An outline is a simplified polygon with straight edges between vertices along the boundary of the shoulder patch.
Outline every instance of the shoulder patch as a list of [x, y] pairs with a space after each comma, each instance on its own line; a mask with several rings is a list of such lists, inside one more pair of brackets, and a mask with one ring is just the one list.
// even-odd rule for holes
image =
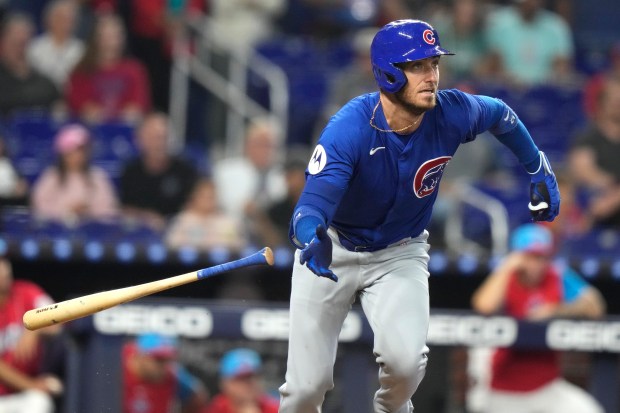
[[319, 144], [316, 147], [312, 155], [308, 165], [308, 170], [309, 174], [313, 175], [317, 174], [323, 170], [327, 162], [327, 155], [323, 146]]
[[422, 164], [418, 169], [414, 177], [413, 188], [416, 197], [421, 198], [425, 197], [433, 193], [438, 185], [446, 166], [452, 158], [451, 156], [443, 156], [429, 160]]

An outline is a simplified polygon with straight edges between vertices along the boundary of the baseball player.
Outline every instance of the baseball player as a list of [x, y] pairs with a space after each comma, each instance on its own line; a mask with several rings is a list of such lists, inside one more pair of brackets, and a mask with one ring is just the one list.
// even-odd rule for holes
[[559, 211], [560, 198], [555, 177], [544, 153], [540, 152], [517, 115], [502, 101], [490, 97], [470, 95], [457, 90], [438, 90], [440, 56], [453, 54], [441, 47], [438, 34], [428, 23], [416, 20], [400, 20], [388, 24], [378, 31], [371, 45], [371, 61], [379, 91], [354, 98], [330, 119], [309, 161], [306, 185], [291, 219], [290, 238], [298, 249], [292, 277], [289, 348], [286, 381], [280, 388], [281, 400], [280, 413], [320, 413], [325, 393], [333, 387], [333, 368], [341, 326], [357, 294], [374, 333], [374, 353], [379, 369], [380, 387], [374, 397], [374, 412], [413, 412], [410, 399], [424, 376], [428, 350], [426, 343], [429, 315], [427, 225], [443, 171], [461, 143], [470, 142], [487, 129], [513, 152], [531, 177], [529, 207], [535, 220], [553, 220]]

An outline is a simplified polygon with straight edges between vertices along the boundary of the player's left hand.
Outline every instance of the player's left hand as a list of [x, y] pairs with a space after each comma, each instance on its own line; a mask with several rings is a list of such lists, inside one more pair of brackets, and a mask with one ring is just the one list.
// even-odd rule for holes
[[530, 196], [530, 202], [528, 207], [534, 221], [553, 221], [559, 213], [561, 199], [556, 178], [552, 170], [546, 155], [540, 151], [541, 163], [538, 171], [531, 175]]
[[324, 226], [319, 224], [316, 229], [316, 234], [308, 244], [301, 250], [300, 257], [300, 264], [304, 264], [314, 273], [318, 276], [328, 278], [337, 283], [338, 278], [329, 268], [332, 261], [332, 242]]

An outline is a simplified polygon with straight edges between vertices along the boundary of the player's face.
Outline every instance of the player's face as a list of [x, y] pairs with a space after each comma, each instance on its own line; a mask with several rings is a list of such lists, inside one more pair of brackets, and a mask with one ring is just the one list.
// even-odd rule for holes
[[406, 108], [415, 112], [421, 113], [429, 110], [435, 107], [436, 103], [436, 94], [438, 89], [439, 77], [439, 56], [428, 58], [402, 64], [401, 67], [407, 78], [407, 84], [395, 95], [398, 101]]

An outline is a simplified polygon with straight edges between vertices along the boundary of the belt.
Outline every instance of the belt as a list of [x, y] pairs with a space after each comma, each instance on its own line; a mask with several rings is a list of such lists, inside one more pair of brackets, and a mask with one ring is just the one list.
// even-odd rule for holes
[[354, 243], [339, 232], [337, 232], [340, 243], [344, 248], [350, 251], [357, 252], [372, 252], [381, 250], [389, 247], [406, 244], [412, 239], [412, 237], [408, 237], [401, 240], [397, 242], [385, 245], [355, 245]]

